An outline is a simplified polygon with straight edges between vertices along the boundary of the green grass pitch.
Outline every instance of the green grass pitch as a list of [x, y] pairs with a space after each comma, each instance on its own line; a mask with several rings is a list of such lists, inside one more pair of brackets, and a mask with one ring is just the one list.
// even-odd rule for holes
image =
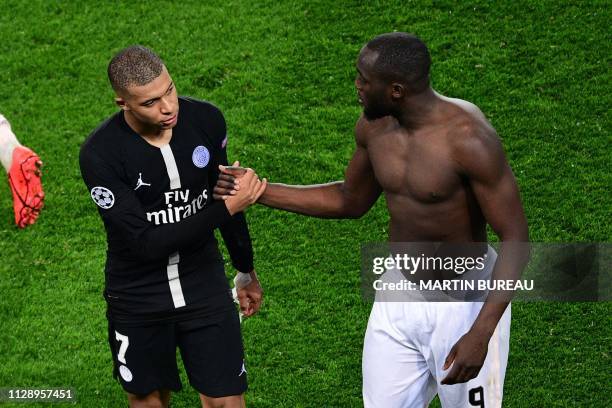
[[[77, 2], [0, 0], [0, 111], [7, 116], [20, 140], [37, 151], [45, 162], [46, 207], [36, 225], [20, 232], [13, 225], [9, 184], [0, 182], [0, 387], [72, 387], [77, 391], [79, 407], [126, 407], [122, 388], [112, 379], [102, 296], [105, 235], [95, 208], [81, 180], [77, 161], [80, 144], [97, 125], [116, 110], [106, 76], [107, 62], [121, 48], [137, 42], [151, 47], [164, 58], [180, 93], [212, 101], [224, 110], [228, 123], [230, 159], [239, 159], [273, 181], [302, 184], [339, 180], [354, 148], [353, 127], [359, 113], [354, 87], [354, 61], [362, 45], [376, 34], [395, 30], [413, 32], [429, 43], [433, 59], [432, 83], [438, 92], [477, 103], [497, 129], [520, 186], [533, 242], [610, 241], [611, 176], [610, 75], [610, 3], [605, 1], [374, 1], [285, 1]], [[361, 348], [370, 305], [362, 300], [359, 289], [360, 243], [386, 240], [388, 219], [383, 198], [363, 219], [347, 221], [317, 220], [255, 206], [248, 211], [259, 274], [267, 296], [261, 313], [242, 324], [250, 381], [247, 404], [253, 407], [357, 407], [361, 405]], [[605, 407], [610, 397], [611, 308], [609, 303], [516, 303], [513, 307], [511, 349], [506, 379], [504, 407]], [[182, 372], [184, 391], [172, 397], [174, 408], [197, 406], [198, 400]], [[48, 404], [0, 405], [52, 407]]]

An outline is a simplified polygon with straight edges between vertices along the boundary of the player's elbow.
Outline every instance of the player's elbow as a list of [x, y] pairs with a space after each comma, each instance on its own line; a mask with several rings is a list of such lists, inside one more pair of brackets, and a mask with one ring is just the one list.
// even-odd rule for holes
[[368, 209], [358, 205], [349, 205], [344, 208], [343, 214], [343, 218], [354, 219], [358, 219], [362, 217], [367, 213]]
[[528, 242], [529, 238], [528, 226], [526, 221], [525, 219], [518, 221], [508, 226], [498, 233], [502, 241]]
[[147, 246], [140, 245], [136, 245], [131, 247], [132, 254], [135, 259], [141, 262], [155, 262], [159, 261], [163, 259], [166, 259], [172, 254], [164, 249], [166, 248], [154, 248]]
[[521, 212], [510, 217], [503, 219], [503, 222], [498, 222], [490, 223], [493, 229], [501, 241], [518, 242], [529, 242], [529, 237], [528, 224], [525, 215]]
[[141, 262], [157, 262], [168, 258], [179, 249], [169, 245], [161, 239], [151, 236], [145, 233], [139, 236], [138, 238], [130, 240], [129, 244], [130, 252], [134, 258]]
[[527, 222], [518, 222], [502, 230], [498, 234], [502, 242], [502, 247], [505, 253], [511, 253], [515, 261], [524, 266], [528, 263], [531, 256], [531, 250], [529, 240]]
[[368, 212], [369, 206], [363, 204], [359, 198], [359, 197], [346, 190], [343, 182], [338, 184], [338, 206], [337, 210], [338, 214], [338, 218], [356, 219], [360, 218]]

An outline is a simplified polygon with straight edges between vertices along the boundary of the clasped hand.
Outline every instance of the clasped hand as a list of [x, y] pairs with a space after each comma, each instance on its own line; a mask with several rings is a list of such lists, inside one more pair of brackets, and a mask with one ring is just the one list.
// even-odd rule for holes
[[[229, 213], [233, 215], [244, 210], [251, 205], [255, 203], [264, 192], [267, 186], [267, 179], [260, 180], [253, 169], [247, 168], [243, 170], [229, 169], [222, 165], [219, 166], [220, 171], [219, 178], [216, 185], [213, 190], [213, 199], [224, 201]], [[239, 162], [235, 162], [232, 166], [239, 166]]]

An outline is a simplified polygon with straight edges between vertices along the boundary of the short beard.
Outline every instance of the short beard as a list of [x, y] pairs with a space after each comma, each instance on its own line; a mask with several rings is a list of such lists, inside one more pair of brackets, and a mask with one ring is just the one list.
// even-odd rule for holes
[[373, 109], [364, 107], [363, 112], [366, 119], [370, 121], [376, 120], [381, 118], [383, 117], [388, 115], [381, 110]]
[[377, 103], [375, 101], [368, 106], [364, 106], [363, 111], [364, 115], [366, 119], [371, 121], [379, 119], [388, 116], [392, 116], [397, 117], [397, 113], [394, 105], [389, 106], [382, 103]]
[[374, 120], [382, 118], [391, 114], [391, 109], [383, 103], [375, 100], [371, 100], [371, 103], [366, 106], [364, 106], [363, 111], [364, 115], [367, 120]]

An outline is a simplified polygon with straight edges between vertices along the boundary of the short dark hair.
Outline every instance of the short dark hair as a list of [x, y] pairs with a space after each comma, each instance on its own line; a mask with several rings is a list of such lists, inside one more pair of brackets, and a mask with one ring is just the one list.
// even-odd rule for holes
[[369, 50], [379, 53], [373, 67], [374, 71], [387, 80], [403, 82], [414, 92], [420, 92], [426, 89], [429, 85], [429, 73], [431, 62], [431, 58], [427, 47], [424, 42], [414, 35], [401, 32], [396, 32], [379, 35], [365, 45]]
[[140, 86], [148, 84], [160, 75], [163, 69], [164, 64], [160, 57], [151, 50], [141, 45], [132, 45], [122, 50], [113, 57], [108, 66], [108, 76], [113, 89], [118, 92], [124, 90], [133, 85]]

